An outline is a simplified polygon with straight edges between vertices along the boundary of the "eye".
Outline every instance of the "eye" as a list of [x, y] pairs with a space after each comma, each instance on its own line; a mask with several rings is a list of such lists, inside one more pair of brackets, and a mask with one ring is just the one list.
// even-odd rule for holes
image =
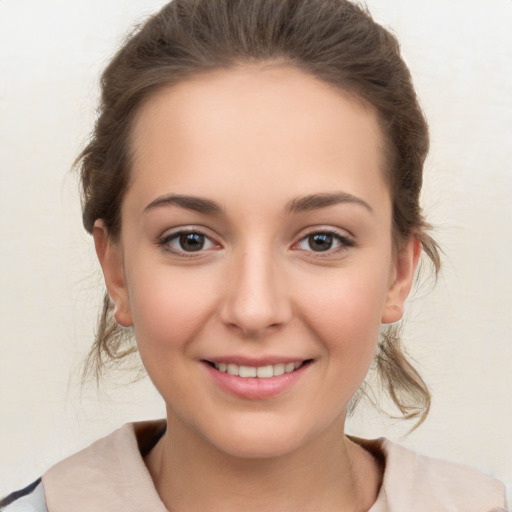
[[181, 231], [166, 235], [159, 241], [159, 245], [172, 252], [180, 254], [187, 253], [195, 253], [210, 249], [217, 245], [205, 234], [197, 231], [189, 230], [185, 231]]
[[355, 244], [349, 238], [338, 233], [330, 231], [322, 231], [308, 234], [297, 243], [297, 249], [319, 253], [326, 252], [336, 252], [352, 246]]

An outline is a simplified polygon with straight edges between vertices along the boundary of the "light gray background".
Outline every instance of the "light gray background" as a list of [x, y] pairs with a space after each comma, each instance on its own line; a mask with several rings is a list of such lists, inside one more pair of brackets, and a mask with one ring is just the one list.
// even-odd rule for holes
[[[128, 421], [162, 416], [165, 408], [147, 380], [127, 387], [128, 375], [115, 375], [99, 396], [90, 385], [80, 390], [79, 367], [90, 345], [102, 283], [89, 238], [82, 230], [75, 175], [70, 173], [71, 163], [86, 140], [94, 119], [98, 74], [131, 25], [165, 3], [157, 0], [0, 0], [0, 157], [1, 273], [0, 292], [1, 330], [0, 357], [0, 495], [29, 483], [55, 462]], [[368, 0], [368, 6], [377, 19], [397, 32], [432, 128], [432, 151], [427, 165], [424, 204], [430, 220], [437, 226], [436, 235], [446, 253], [444, 271], [434, 292], [425, 284], [409, 304], [408, 344], [435, 396], [430, 417], [419, 430], [402, 440], [405, 428], [364, 408], [350, 421], [349, 432], [362, 436], [389, 436], [422, 452], [470, 464], [512, 483], [512, 222], [512, 0]]]

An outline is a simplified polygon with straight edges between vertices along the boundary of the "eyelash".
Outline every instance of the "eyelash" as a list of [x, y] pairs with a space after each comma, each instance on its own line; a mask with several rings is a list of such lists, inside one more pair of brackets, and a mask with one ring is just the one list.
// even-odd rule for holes
[[331, 237], [333, 242], [337, 242], [338, 246], [334, 248], [329, 247], [329, 248], [325, 250], [315, 251], [311, 249], [302, 249], [306, 252], [310, 252], [316, 256], [314, 257], [321, 257], [324, 255], [331, 255], [346, 251], [349, 248], [355, 245], [354, 241], [349, 237], [334, 230], [325, 229], [321, 229], [316, 231], [311, 231], [301, 238], [294, 246], [295, 247], [304, 242], [311, 242], [311, 238], [319, 235]]
[[[157, 244], [165, 250], [183, 257], [191, 257], [198, 256], [206, 250], [211, 249], [219, 245], [211, 237], [207, 235], [199, 229], [180, 229], [182, 230], [165, 235], [158, 239]], [[292, 247], [305, 252], [309, 252], [316, 257], [321, 257], [335, 254], [342, 252], [355, 245], [354, 241], [349, 237], [334, 230], [322, 229], [315, 231], [311, 231], [304, 236], [296, 243]], [[324, 250], [314, 251], [312, 248], [306, 249], [299, 247], [303, 242], [310, 243], [315, 236], [323, 236], [330, 237], [332, 242], [338, 244], [335, 248], [330, 247]], [[195, 235], [202, 238], [203, 245], [200, 246], [198, 250], [186, 251], [182, 245], [181, 237]], [[171, 242], [177, 241], [180, 247], [172, 247]]]
[[[162, 236], [158, 241], [158, 246], [162, 247], [164, 250], [183, 257], [194, 257], [204, 252], [204, 250], [210, 249], [218, 245], [211, 237], [207, 235], [199, 229], [184, 229]], [[186, 236], [190, 236], [195, 235], [203, 238], [204, 244], [210, 244], [205, 248], [203, 244], [198, 250], [186, 251], [181, 245], [181, 237]], [[181, 247], [179, 248], [171, 246], [171, 242], [176, 241]]]

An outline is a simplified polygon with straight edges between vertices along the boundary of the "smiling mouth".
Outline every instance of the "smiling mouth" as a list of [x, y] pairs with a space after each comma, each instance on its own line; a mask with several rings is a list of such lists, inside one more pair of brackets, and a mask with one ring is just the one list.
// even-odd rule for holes
[[223, 373], [244, 378], [255, 378], [266, 379], [291, 373], [297, 370], [303, 366], [312, 362], [312, 359], [302, 361], [286, 363], [281, 363], [255, 367], [256, 366], [248, 366], [229, 363], [215, 363], [210, 361], [206, 361], [210, 366]]

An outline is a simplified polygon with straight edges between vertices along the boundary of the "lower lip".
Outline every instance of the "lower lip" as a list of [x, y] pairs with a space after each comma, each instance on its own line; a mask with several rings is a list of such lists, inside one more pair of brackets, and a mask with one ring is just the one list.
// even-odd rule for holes
[[270, 398], [278, 395], [291, 388], [303, 376], [310, 364], [305, 364], [292, 372], [278, 376], [267, 378], [244, 378], [219, 371], [205, 362], [202, 362], [213, 379], [224, 391], [241, 398], [255, 400], [261, 400]]

